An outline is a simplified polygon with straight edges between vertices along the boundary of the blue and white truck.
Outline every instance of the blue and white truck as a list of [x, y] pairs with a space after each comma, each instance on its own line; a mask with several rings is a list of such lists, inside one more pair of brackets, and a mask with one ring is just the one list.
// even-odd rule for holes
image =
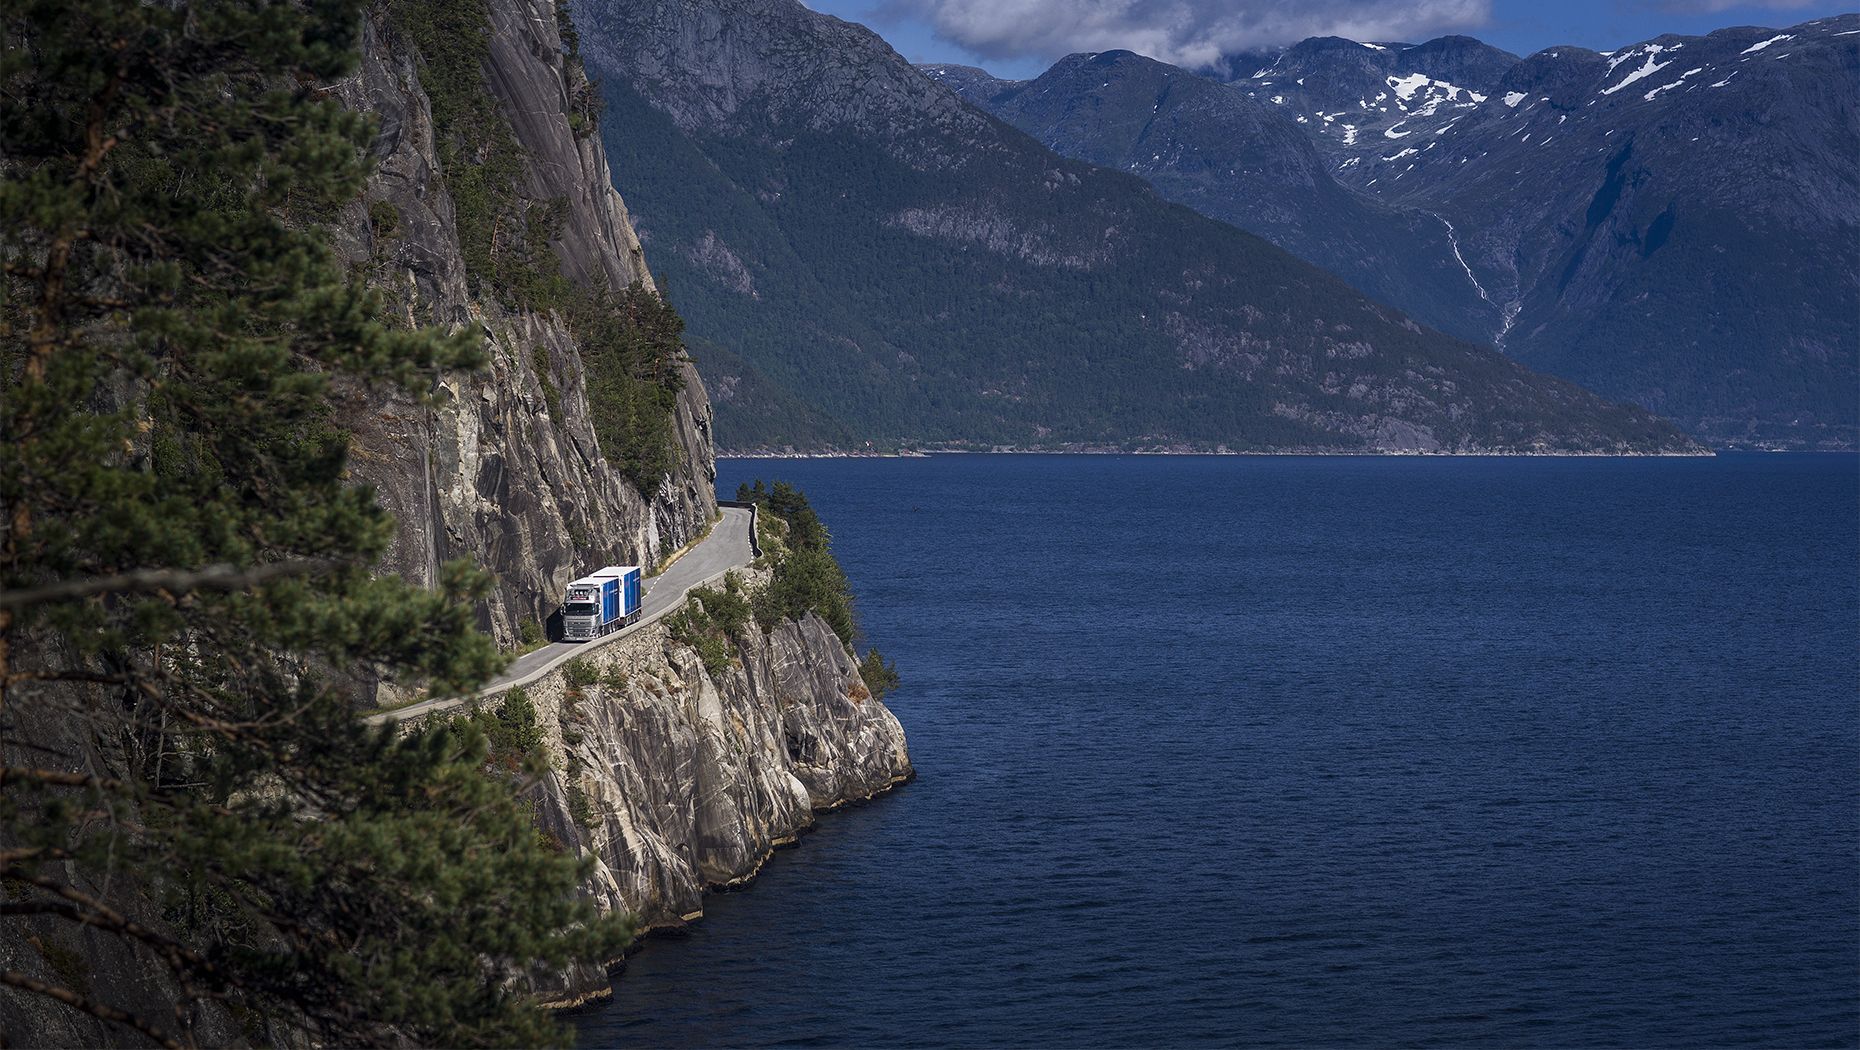
[[586, 641], [603, 636], [637, 621], [640, 617], [642, 604], [642, 569], [637, 566], [609, 566], [569, 583], [563, 605], [564, 641]]

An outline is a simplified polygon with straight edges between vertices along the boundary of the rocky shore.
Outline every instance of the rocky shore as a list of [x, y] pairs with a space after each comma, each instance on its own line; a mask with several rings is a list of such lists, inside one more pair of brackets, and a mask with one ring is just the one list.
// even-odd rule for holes
[[[538, 823], [566, 848], [594, 858], [583, 891], [600, 909], [631, 914], [640, 933], [678, 928], [702, 916], [705, 893], [739, 887], [753, 879], [777, 849], [794, 844], [820, 814], [879, 796], [914, 776], [902, 725], [867, 687], [851, 653], [817, 615], [763, 633], [752, 627], [727, 668], [712, 674], [695, 650], [674, 640], [661, 623], [572, 661], [527, 688], [551, 762], [538, 802]], [[531, 976], [536, 989], [555, 1007], [572, 1007], [609, 995], [609, 976], [602, 967], [589, 966]]]

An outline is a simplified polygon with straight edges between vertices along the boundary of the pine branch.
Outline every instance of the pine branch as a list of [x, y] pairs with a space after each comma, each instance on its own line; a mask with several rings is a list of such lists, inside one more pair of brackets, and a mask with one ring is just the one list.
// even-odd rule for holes
[[41, 587], [0, 592], [0, 609], [16, 609], [53, 602], [112, 594], [162, 592], [177, 594], [199, 591], [235, 591], [276, 579], [325, 573], [342, 567], [347, 563], [336, 559], [298, 559], [265, 564], [242, 570], [229, 565], [217, 565], [198, 570], [165, 568], [137, 570], [112, 576], [66, 581]]
[[[87, 774], [27, 767], [0, 767], [0, 789], [16, 783], [42, 786], [90, 788], [103, 792], [135, 796], [146, 804], [158, 805], [175, 812], [197, 809], [225, 818], [235, 818], [235, 812], [226, 805], [202, 802], [188, 797], [184, 792], [166, 791], [148, 786], [138, 791], [138, 785], [124, 780]], [[0, 868], [41, 855], [56, 859], [71, 859], [67, 852], [46, 847], [32, 847], [0, 852]], [[115, 821], [120, 826], [124, 826], [122, 821]]]
[[0, 904], [0, 915], [11, 914], [21, 909], [30, 909], [41, 914], [56, 914], [75, 922], [108, 930], [145, 943], [165, 956], [173, 970], [182, 971], [190, 968], [214, 977], [219, 976], [211, 961], [184, 945], [121, 914], [102, 901], [61, 882], [44, 876], [6, 871], [0, 877], [26, 883], [59, 896], [63, 901], [37, 901]]
[[0, 971], [0, 985], [8, 985], [33, 994], [41, 995], [103, 1020], [124, 1025], [141, 1033], [168, 1050], [186, 1050], [186, 1044], [135, 1016], [117, 1008], [95, 1001], [67, 988], [48, 984], [16, 971]]
[[[0, 767], [0, 789], [17, 782], [69, 787], [90, 787], [105, 791], [121, 792], [127, 790], [128, 786], [124, 781], [86, 774], [26, 767]], [[0, 860], [7, 855], [0, 854]]]

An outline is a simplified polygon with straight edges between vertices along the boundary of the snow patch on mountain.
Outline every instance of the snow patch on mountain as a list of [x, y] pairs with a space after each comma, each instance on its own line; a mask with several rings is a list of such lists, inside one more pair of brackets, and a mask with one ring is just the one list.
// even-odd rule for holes
[[1422, 73], [1417, 73], [1404, 77], [1387, 77], [1387, 84], [1396, 91], [1398, 97], [1405, 101], [1411, 99], [1418, 90], [1431, 82], [1431, 78]]
[[1774, 44], [1794, 38], [1792, 34], [1781, 34], [1762, 41], [1743, 50], [1740, 54], [1751, 54], [1762, 51]]
[[1643, 95], [1644, 100], [1650, 101], [1663, 92], [1679, 86], [1689, 77], [1703, 71], [1703, 66], [1688, 70], [1677, 79], [1669, 83], [1653, 89]]
[[1661, 45], [1649, 44], [1643, 65], [1629, 74], [1613, 87], [1603, 89], [1601, 93], [1605, 95], [1611, 95], [1647, 77], [1672, 64], [1672, 59], [1664, 62], [1657, 61], [1658, 54], [1665, 49]]

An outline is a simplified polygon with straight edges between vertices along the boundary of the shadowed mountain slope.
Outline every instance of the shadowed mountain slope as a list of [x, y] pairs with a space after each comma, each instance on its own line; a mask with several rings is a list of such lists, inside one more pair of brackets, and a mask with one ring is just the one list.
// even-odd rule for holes
[[[1031, 83], [990, 82], [983, 73], [938, 66], [931, 74], [1063, 153], [1142, 174], [1166, 197], [1269, 238], [1412, 315], [1459, 335], [1496, 344], [1518, 360], [1669, 415], [1713, 443], [1852, 448], [1860, 414], [1860, 16], [1844, 15], [1783, 29], [1731, 28], [1700, 37], [1667, 36], [1604, 54], [1573, 47], [1554, 47], [1522, 59], [1462, 36], [1413, 45], [1315, 38], [1274, 54], [1233, 55], [1193, 85], [1185, 72], [1120, 52], [1066, 58]], [[1390, 215], [1420, 223], [1412, 237]]]
[[776, 444], [808, 427], [773, 425], [781, 411], [722, 393], [776, 389], [862, 441], [892, 444], [1392, 450], [1656, 450], [1688, 447], [1670, 425], [1421, 326], [1256, 237], [1161, 200], [1138, 178], [1059, 157], [915, 70], [869, 31], [779, 0], [585, 0], [574, 7], [585, 61], [605, 85], [607, 150], [645, 239], [696, 339], [729, 349], [760, 379], [741, 383], [726, 359], [699, 355], [718, 409], [720, 442], [735, 449]]

